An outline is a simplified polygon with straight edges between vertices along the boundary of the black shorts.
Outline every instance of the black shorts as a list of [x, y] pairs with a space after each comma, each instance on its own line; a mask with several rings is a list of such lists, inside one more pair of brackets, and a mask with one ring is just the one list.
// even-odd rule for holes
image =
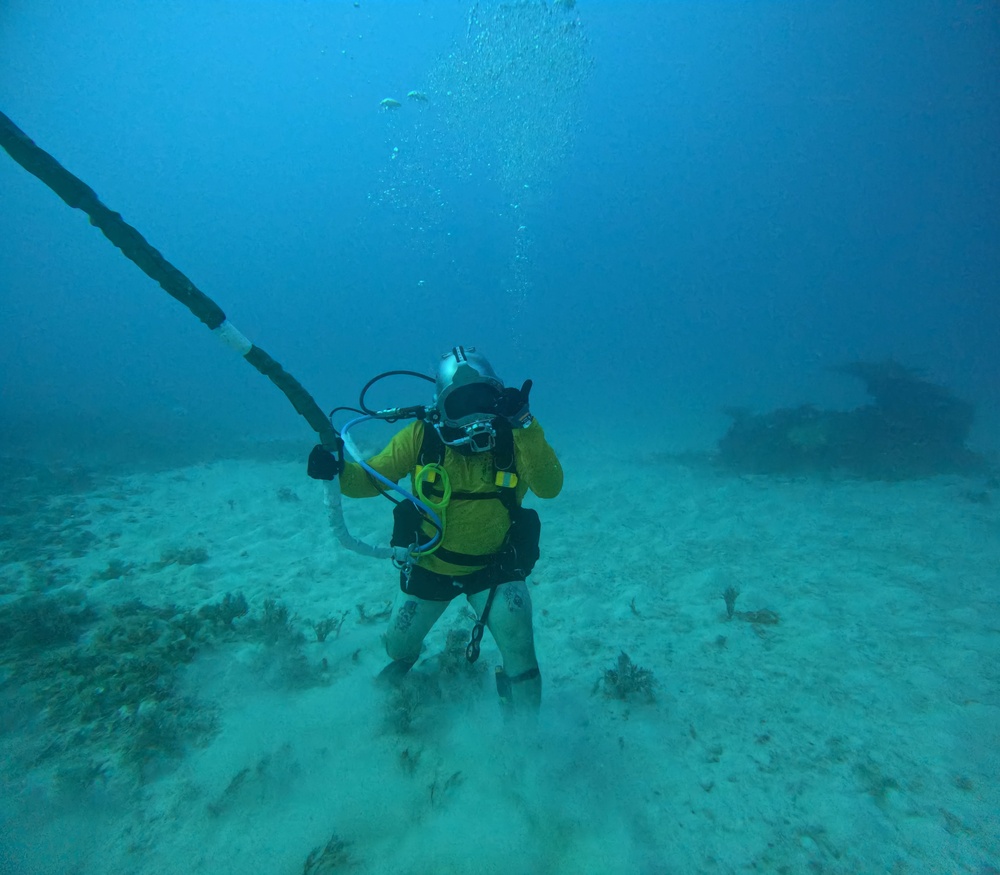
[[405, 570], [400, 573], [400, 588], [403, 592], [428, 601], [450, 601], [458, 595], [472, 595], [514, 580], [523, 580], [522, 576], [502, 572], [495, 564], [464, 575], [454, 576], [432, 572], [422, 567], [415, 565], [409, 569], [409, 576]]

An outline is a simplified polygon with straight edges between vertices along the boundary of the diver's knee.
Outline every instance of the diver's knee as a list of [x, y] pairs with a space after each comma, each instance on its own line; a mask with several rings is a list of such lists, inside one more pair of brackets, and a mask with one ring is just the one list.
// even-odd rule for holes
[[516, 613], [493, 618], [490, 627], [494, 638], [504, 658], [506, 668], [511, 669], [516, 673], [526, 670], [535, 664], [534, 634], [530, 614]]
[[414, 640], [412, 636], [396, 634], [391, 631], [386, 635], [385, 646], [387, 655], [394, 661], [407, 661], [411, 663], [416, 662], [420, 655], [422, 640]]

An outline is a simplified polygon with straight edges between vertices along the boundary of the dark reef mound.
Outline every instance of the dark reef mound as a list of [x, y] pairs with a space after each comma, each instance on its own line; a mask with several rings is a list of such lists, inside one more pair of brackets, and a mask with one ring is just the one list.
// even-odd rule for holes
[[986, 469], [986, 460], [965, 446], [974, 416], [973, 405], [953, 395], [948, 389], [926, 381], [917, 371], [890, 361], [881, 363], [855, 362], [838, 367], [834, 370], [862, 379], [873, 403], [848, 411], [825, 411], [808, 404], [757, 415], [743, 409], [727, 409], [733, 421], [718, 445], [721, 464], [743, 472], [772, 474], [839, 473], [871, 479], [900, 480], [946, 473], [976, 473]]

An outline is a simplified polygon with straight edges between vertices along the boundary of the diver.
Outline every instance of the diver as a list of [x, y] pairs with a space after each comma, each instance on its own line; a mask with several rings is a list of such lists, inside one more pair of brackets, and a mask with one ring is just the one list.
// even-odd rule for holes
[[[520, 389], [506, 387], [486, 358], [475, 347], [456, 347], [442, 357], [437, 370], [433, 402], [427, 413], [398, 432], [384, 449], [365, 463], [394, 484], [409, 473], [414, 492], [441, 517], [439, 526], [409, 500], [395, 503], [392, 545], [410, 547], [407, 561], [395, 563], [400, 567], [400, 588], [392, 610], [385, 644], [391, 661], [379, 675], [380, 682], [396, 684], [418, 660], [424, 638], [454, 597], [464, 595], [478, 616], [466, 654], [471, 662], [477, 658], [484, 627], [489, 629], [502, 655], [503, 666], [496, 669], [496, 682], [502, 705], [509, 711], [536, 712], [541, 700], [541, 679], [534, 646], [531, 598], [525, 581], [538, 557], [539, 521], [536, 511], [521, 506], [528, 489], [540, 498], [555, 498], [563, 484], [563, 469], [529, 407], [530, 379]], [[331, 480], [339, 474], [342, 494], [356, 498], [380, 495], [386, 489], [358, 463], [342, 461], [319, 445], [310, 453], [308, 474], [315, 479]]]

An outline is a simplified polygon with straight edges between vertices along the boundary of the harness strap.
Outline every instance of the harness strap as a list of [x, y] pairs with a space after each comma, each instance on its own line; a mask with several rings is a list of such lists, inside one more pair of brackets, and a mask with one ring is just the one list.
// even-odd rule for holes
[[488, 566], [496, 557], [497, 553], [483, 554], [469, 554], [452, 551], [445, 548], [438, 548], [434, 553], [435, 556], [453, 565], [474, 567], [477, 566]]
[[[479, 493], [451, 492], [450, 501], [466, 501], [499, 500], [504, 506], [512, 523], [520, 509], [516, 495], [516, 471], [513, 432], [506, 420], [498, 419], [496, 425], [496, 445], [493, 451], [496, 491]], [[429, 422], [424, 422], [422, 439], [417, 461], [417, 466], [443, 465], [446, 447], [436, 429]], [[444, 561], [457, 566], [489, 566], [496, 558], [498, 554], [465, 554], [439, 547], [434, 552], [435, 556]], [[427, 481], [424, 488], [427, 496], [436, 499], [444, 496], [443, 488], [432, 481]]]
[[[496, 435], [496, 443], [492, 452], [495, 471], [494, 483], [498, 488], [496, 492], [484, 493], [452, 493], [452, 500], [473, 500], [498, 499], [508, 511], [512, 519], [518, 508], [516, 493], [517, 476], [516, 461], [512, 428], [506, 420], [499, 418], [495, 421]], [[418, 454], [417, 465], [424, 466], [431, 464], [443, 465], [446, 446], [437, 431], [430, 423], [425, 422], [421, 446]], [[430, 494], [434, 494], [435, 486], [430, 486]]]
[[[499, 492], [470, 493], [460, 492], [452, 492], [450, 496], [451, 501], [480, 500], [499, 500], [503, 501], [503, 493]], [[444, 494], [443, 490], [431, 488], [424, 490], [424, 494], [435, 499], [442, 498]]]

